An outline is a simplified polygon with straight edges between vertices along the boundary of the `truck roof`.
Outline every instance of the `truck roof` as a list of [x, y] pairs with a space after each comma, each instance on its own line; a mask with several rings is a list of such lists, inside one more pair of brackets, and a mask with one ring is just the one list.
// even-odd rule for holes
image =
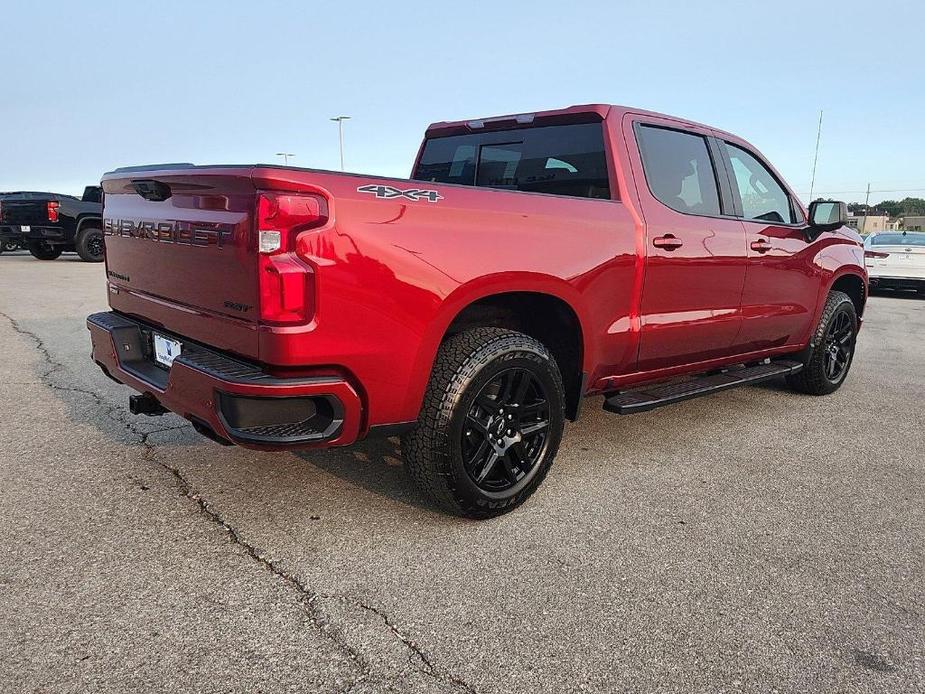
[[732, 135], [711, 126], [675, 116], [637, 108], [612, 104], [592, 103], [593, 104], [573, 105], [566, 108], [453, 121], [441, 121], [430, 124], [426, 131], [426, 137], [441, 137], [478, 131], [487, 128], [501, 129], [534, 124], [551, 125], [564, 123], [587, 122], [602, 120], [611, 115], [620, 116], [628, 112], [671, 119], [684, 124], [710, 128], [727, 135]]

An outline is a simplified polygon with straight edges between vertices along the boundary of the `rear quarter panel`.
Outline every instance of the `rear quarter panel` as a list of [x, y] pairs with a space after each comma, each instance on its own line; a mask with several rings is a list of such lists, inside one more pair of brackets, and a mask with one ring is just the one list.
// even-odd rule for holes
[[[371, 177], [264, 167], [254, 170], [255, 187], [325, 192], [333, 200], [331, 222], [324, 228], [301, 235], [298, 253], [316, 268], [317, 317], [310, 326], [262, 331], [261, 360], [278, 365], [322, 364], [339, 365], [351, 371], [369, 404], [368, 425], [410, 421], [417, 416], [436, 353], [447, 327], [465, 306], [488, 295], [526, 290], [553, 295], [569, 304], [583, 325], [584, 371], [591, 372], [629, 366], [635, 358], [634, 333], [621, 327], [628, 326], [637, 271], [636, 226], [632, 213], [619, 201], [582, 199]], [[356, 190], [370, 183], [438, 191], [439, 201], [379, 198]], [[297, 333], [299, 339], [279, 340], [286, 332]]]

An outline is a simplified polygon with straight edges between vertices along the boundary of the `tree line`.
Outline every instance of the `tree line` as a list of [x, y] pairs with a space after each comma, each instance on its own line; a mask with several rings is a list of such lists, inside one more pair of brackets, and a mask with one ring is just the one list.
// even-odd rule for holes
[[858, 215], [887, 215], [890, 217], [901, 217], [913, 215], [925, 215], [925, 198], [907, 197], [899, 201], [893, 200], [885, 200], [879, 203], [872, 205], [865, 205], [861, 203], [849, 203], [847, 206], [850, 213]]

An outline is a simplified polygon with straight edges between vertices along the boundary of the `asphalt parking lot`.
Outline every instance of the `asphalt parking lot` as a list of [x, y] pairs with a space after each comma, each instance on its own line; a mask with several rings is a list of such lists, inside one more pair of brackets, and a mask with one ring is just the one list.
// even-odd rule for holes
[[0, 608], [0, 681], [8, 692], [200, 691], [205, 692], [513, 692], [562, 691], [703, 692], [925, 692], [925, 299], [873, 296], [852, 372], [842, 390], [827, 398], [796, 396], [777, 384], [745, 388], [632, 417], [608, 415], [589, 399], [579, 422], [567, 427], [564, 445], [548, 479], [524, 508], [481, 524], [435, 512], [405, 478], [395, 440], [368, 441], [352, 449], [292, 454], [259, 453], [210, 443], [175, 416], [136, 418], [127, 412], [128, 389], [109, 382], [90, 360], [85, 315], [105, 308], [104, 269], [67, 254], [53, 263], [7, 254], [0, 256]]

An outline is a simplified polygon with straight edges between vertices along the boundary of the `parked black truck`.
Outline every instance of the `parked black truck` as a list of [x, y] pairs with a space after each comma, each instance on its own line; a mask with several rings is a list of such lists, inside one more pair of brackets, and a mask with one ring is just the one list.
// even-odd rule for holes
[[16, 241], [21, 246], [27, 248], [34, 257], [41, 260], [55, 260], [65, 251], [76, 251], [83, 261], [100, 262], [104, 257], [104, 247], [102, 227], [102, 189], [98, 186], [87, 186], [81, 198], [57, 193], [37, 192], [3, 193], [0, 197], [0, 246]]
[[[7, 225], [0, 224], [0, 255], [4, 252], [10, 252], [18, 250], [22, 247], [20, 234], [18, 228]], [[2, 216], [2, 204], [4, 200], [16, 198], [23, 198], [33, 196], [45, 195], [44, 193], [22, 192], [0, 192], [0, 216]]]

